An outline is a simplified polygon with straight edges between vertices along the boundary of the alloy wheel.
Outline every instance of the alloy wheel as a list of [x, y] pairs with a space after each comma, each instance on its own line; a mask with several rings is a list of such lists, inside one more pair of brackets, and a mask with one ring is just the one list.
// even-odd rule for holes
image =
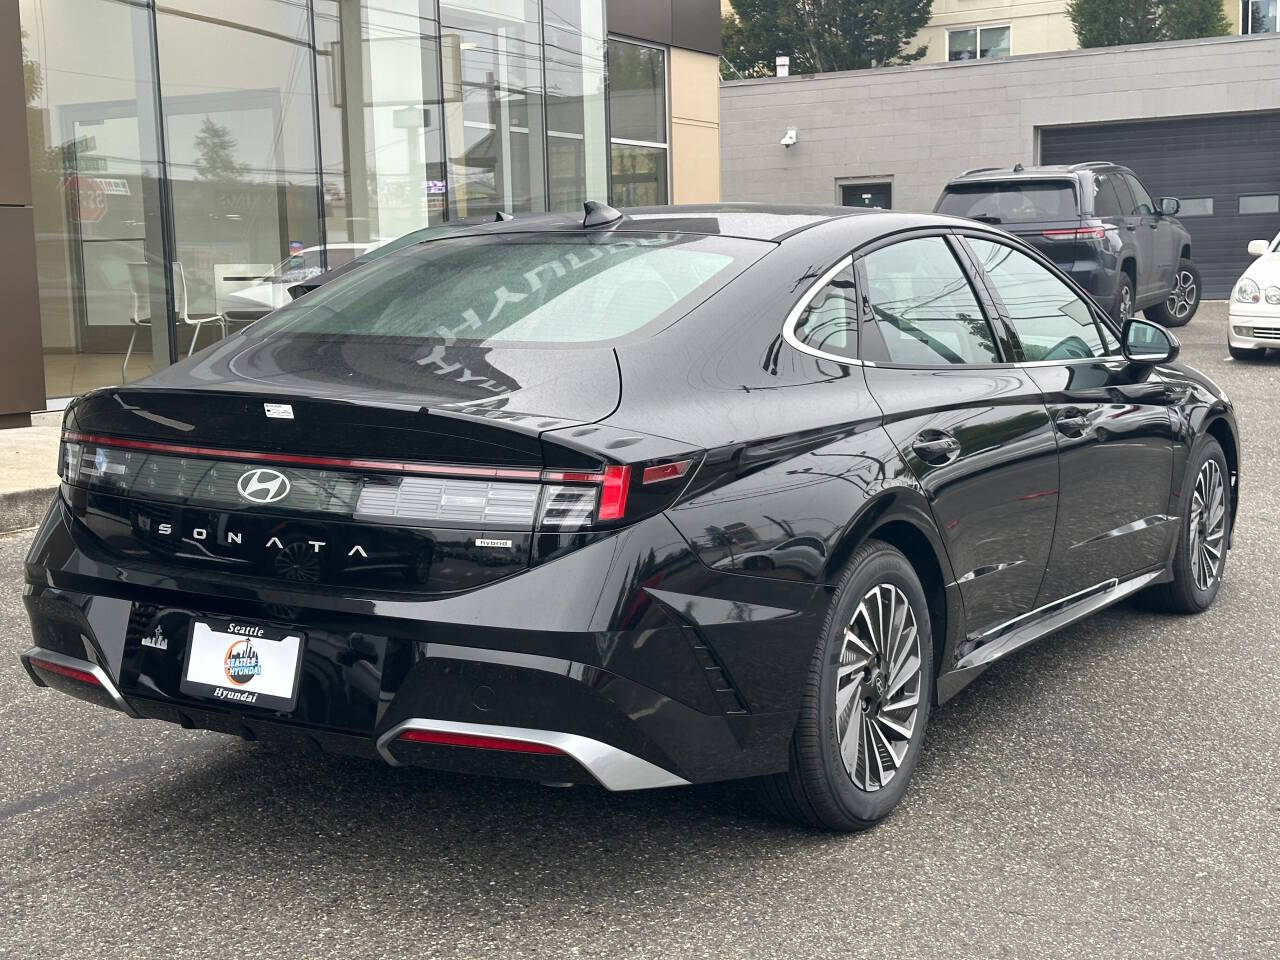
[[1196, 303], [1197, 287], [1194, 276], [1188, 271], [1180, 270], [1175, 279], [1175, 283], [1166, 303], [1166, 310], [1177, 319], [1182, 319], [1188, 316]]
[[1210, 458], [1202, 466], [1197, 477], [1193, 493], [1189, 537], [1189, 558], [1196, 587], [1201, 591], [1208, 591], [1220, 575], [1223, 557], [1226, 514], [1224, 478], [1218, 462]]
[[922, 689], [922, 665], [916, 617], [903, 591], [893, 584], [881, 583], [867, 591], [844, 632], [837, 673], [835, 706], [837, 732], [843, 764], [856, 787], [871, 793], [887, 785], [903, 766], [918, 719]]

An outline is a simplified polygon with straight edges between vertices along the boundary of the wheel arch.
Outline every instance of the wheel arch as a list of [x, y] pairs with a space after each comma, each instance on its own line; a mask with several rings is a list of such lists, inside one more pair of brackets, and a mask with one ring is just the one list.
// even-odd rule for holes
[[1208, 420], [1203, 427], [1203, 432], [1217, 440], [1223, 450], [1227, 463], [1230, 479], [1228, 490], [1231, 500], [1230, 520], [1232, 532], [1236, 521], [1239, 493], [1239, 470], [1240, 462], [1239, 441], [1234, 428], [1226, 417], [1220, 415]]
[[941, 538], [933, 523], [932, 516], [922, 495], [915, 491], [898, 490], [886, 493], [868, 503], [860, 512], [830, 555], [823, 579], [828, 587], [833, 589], [850, 557], [866, 540], [875, 539], [888, 543], [903, 553], [921, 581], [927, 601], [933, 637], [934, 674], [932, 687], [935, 703], [938, 697], [938, 681], [951, 657], [957, 637], [964, 635], [963, 610], [951, 565]]

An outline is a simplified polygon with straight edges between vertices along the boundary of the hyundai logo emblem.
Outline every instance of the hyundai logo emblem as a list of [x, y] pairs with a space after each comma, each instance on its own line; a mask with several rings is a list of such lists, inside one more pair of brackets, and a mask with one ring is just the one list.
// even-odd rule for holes
[[262, 468], [249, 471], [241, 475], [237, 483], [238, 492], [242, 498], [252, 503], [265, 504], [276, 502], [287, 496], [290, 490], [290, 482], [284, 475], [274, 470]]

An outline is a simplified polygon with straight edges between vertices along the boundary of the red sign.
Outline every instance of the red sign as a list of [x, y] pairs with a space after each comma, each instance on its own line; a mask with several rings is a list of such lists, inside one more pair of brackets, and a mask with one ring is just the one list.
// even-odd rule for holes
[[72, 175], [66, 178], [65, 186], [68, 197], [69, 214], [72, 220], [82, 223], [90, 224], [99, 222], [105, 215], [107, 207], [107, 194], [101, 182], [95, 178], [81, 175]]

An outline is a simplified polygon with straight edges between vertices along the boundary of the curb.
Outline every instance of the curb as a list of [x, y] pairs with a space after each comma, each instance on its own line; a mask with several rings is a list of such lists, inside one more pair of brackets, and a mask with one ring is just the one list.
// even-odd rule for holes
[[57, 489], [56, 485], [35, 489], [4, 493], [0, 493], [0, 536], [34, 527], [40, 523]]

